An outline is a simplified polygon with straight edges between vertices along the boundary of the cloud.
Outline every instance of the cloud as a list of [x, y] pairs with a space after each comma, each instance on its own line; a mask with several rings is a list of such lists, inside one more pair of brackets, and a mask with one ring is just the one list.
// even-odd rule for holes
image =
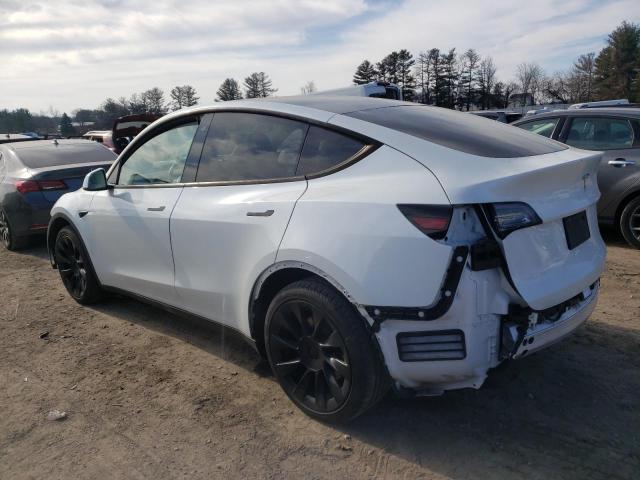
[[0, 108], [27, 107], [36, 111], [52, 105], [61, 110], [97, 106], [104, 98], [123, 96], [155, 86], [168, 90], [176, 84], [193, 84], [204, 102], [212, 102], [219, 84], [229, 75], [240, 80], [253, 71], [267, 71], [281, 95], [294, 94], [310, 79], [321, 89], [348, 85], [356, 65], [365, 57], [375, 62], [393, 49], [406, 48], [415, 53], [431, 48], [474, 48], [483, 55], [493, 55], [502, 79], [511, 77], [516, 65], [523, 61], [539, 61], [549, 72], [567, 67], [578, 54], [600, 49], [607, 34], [623, 20], [637, 21], [640, 17], [636, 0], [539, 0], [535, 3], [495, 0], [491, 2], [408, 0], [404, 2], [349, 0], [175, 0], [159, 2], [152, 0], [82, 0], [61, 2], [4, 0], [0, 5]]

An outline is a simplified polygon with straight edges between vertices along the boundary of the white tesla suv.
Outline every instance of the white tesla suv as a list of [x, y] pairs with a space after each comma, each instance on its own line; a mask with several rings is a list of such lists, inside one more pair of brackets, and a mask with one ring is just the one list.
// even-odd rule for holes
[[595, 308], [606, 251], [596, 221], [598, 153], [581, 151], [497, 122], [438, 108], [381, 99], [316, 96], [225, 103], [171, 113], [149, 126], [125, 149], [109, 171], [95, 170], [86, 177], [82, 190], [64, 195], [53, 208], [48, 240], [51, 261], [72, 297], [82, 304], [98, 301], [107, 291], [122, 292], [214, 321], [238, 331], [266, 355], [277, 379], [293, 402], [309, 415], [329, 421], [347, 421], [368, 409], [392, 386], [403, 393], [430, 395], [457, 388], [480, 388], [489, 370], [505, 360], [525, 356], [562, 338], [583, 323]]

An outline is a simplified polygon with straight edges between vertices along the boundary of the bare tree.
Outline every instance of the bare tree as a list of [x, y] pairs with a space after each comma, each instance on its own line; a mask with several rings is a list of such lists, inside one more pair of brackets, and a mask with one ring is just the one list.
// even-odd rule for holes
[[185, 85], [183, 86], [177, 86], [172, 89], [170, 93], [171, 99], [171, 106], [173, 110], [177, 110], [182, 108], [189, 107], [196, 105], [200, 97], [197, 97], [195, 88], [189, 85]]
[[575, 75], [581, 79], [584, 84], [585, 94], [585, 101], [591, 101], [592, 97], [592, 89], [595, 67], [595, 52], [589, 52], [589, 53], [581, 55], [578, 58], [574, 63], [572, 71]]
[[531, 101], [535, 104], [537, 94], [542, 90], [543, 86], [544, 72], [541, 66], [534, 62], [530, 63], [524, 62], [517, 66], [517, 73], [516, 77], [519, 83], [522, 95], [522, 106], [526, 105], [526, 99], [527, 95], [531, 95]]
[[510, 99], [511, 95], [517, 91], [519, 87], [517, 83], [512, 81], [504, 85], [503, 91], [503, 95], [504, 97], [503, 102], [504, 108], [508, 108], [509, 107]]
[[477, 73], [477, 79], [480, 98], [480, 105], [482, 109], [486, 109], [490, 107], [491, 99], [491, 94], [496, 83], [496, 72], [497, 70], [492, 58], [490, 56], [483, 59], [480, 63]]
[[473, 49], [468, 49], [460, 58], [461, 63], [460, 82], [460, 89], [462, 92], [464, 103], [467, 111], [470, 110], [471, 103], [473, 103], [475, 94], [474, 88], [476, 77], [476, 70], [480, 62], [480, 55]]
[[416, 60], [415, 69], [416, 87], [418, 91], [418, 102], [424, 104], [428, 103], [430, 88], [430, 83], [431, 65], [428, 53], [424, 52], [420, 52]]
[[316, 91], [317, 90], [314, 82], [313, 81], [309, 81], [302, 87], [301, 88], [301, 94], [304, 95], [312, 93]]

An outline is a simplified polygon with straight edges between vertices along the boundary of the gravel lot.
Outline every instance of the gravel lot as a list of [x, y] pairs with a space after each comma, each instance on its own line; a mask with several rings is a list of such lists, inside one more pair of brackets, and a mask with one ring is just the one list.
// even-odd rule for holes
[[[592, 319], [565, 342], [495, 371], [480, 391], [453, 391], [441, 397], [411, 400], [385, 399], [376, 409], [347, 426], [336, 428], [309, 420], [290, 403], [255, 353], [238, 338], [218, 328], [164, 312], [132, 300], [117, 297], [95, 308], [80, 307], [68, 297], [42, 246], [19, 253], [0, 252], [0, 479], [144, 478], [328, 478], [483, 479], [523, 478], [532, 479], [640, 479], [640, 252], [627, 248], [616, 235], [610, 233], [607, 270], [602, 281], [602, 298]], [[49, 410], [67, 411], [66, 420], [47, 421]]]

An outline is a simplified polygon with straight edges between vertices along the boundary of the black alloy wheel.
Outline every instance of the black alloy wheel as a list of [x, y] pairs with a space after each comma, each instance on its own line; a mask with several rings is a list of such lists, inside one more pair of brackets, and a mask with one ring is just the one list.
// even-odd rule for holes
[[360, 415], [377, 403], [388, 390], [390, 383], [376, 340], [360, 313], [337, 289], [321, 279], [309, 278], [291, 283], [278, 292], [271, 301], [265, 317], [264, 343], [269, 362], [276, 378], [287, 395], [305, 414], [322, 421], [337, 423], [347, 422]]
[[54, 249], [54, 258], [63, 283], [70, 295], [78, 302], [82, 304], [91, 304], [102, 299], [104, 293], [93, 271], [92, 266], [85, 248], [75, 231], [70, 227], [64, 227], [57, 233]]
[[55, 246], [55, 255], [57, 266], [63, 282], [70, 294], [75, 298], [81, 298], [87, 289], [87, 272], [86, 265], [83, 253], [80, 248], [69, 235], [60, 235]]
[[290, 300], [280, 305], [272, 317], [269, 334], [269, 346], [273, 364], [288, 393], [309, 408], [317, 412], [326, 413], [338, 410], [346, 401], [350, 392], [352, 374], [345, 343], [330, 319], [326, 314], [305, 300]]

